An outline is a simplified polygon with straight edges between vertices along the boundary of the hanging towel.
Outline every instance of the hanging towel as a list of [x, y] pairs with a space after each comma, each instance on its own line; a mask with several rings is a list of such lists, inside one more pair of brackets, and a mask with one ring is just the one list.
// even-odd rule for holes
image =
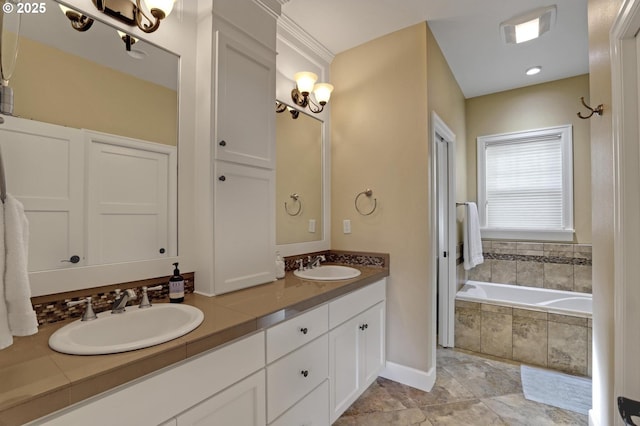
[[484, 262], [482, 251], [482, 245], [478, 212], [476, 204], [472, 202], [465, 203], [465, 214], [463, 226], [463, 251], [464, 269], [469, 270], [478, 265]]
[[31, 293], [27, 266], [28, 260], [28, 250], [29, 228], [23, 205], [11, 195], [7, 193], [4, 205], [4, 238], [5, 246], [4, 297], [6, 304], [9, 328], [13, 336], [25, 336], [37, 333], [38, 327], [36, 315], [31, 303]]
[[4, 277], [5, 267], [5, 256], [4, 233], [5, 224], [4, 217], [4, 209], [2, 204], [0, 204], [0, 349], [3, 349], [13, 344], [13, 339], [11, 331], [9, 327], [7, 308], [4, 296], [5, 292], [5, 281]]

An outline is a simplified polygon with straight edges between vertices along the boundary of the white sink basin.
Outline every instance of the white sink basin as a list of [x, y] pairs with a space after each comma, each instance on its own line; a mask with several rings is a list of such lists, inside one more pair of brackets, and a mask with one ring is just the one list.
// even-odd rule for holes
[[326, 280], [342, 280], [354, 278], [360, 275], [361, 271], [355, 268], [337, 265], [323, 265], [315, 268], [302, 271], [295, 270], [294, 275], [304, 279], [325, 281]]
[[200, 325], [204, 318], [202, 311], [192, 306], [164, 303], [154, 305], [148, 308], [140, 309], [135, 306], [127, 307], [126, 312], [112, 315], [110, 311], [103, 312], [97, 315], [97, 319], [90, 321], [76, 321], [65, 326], [55, 332], [49, 339], [49, 346], [56, 351], [69, 354], [82, 355], [108, 354], [129, 351], [148, 347], [172, 340], [188, 333]]

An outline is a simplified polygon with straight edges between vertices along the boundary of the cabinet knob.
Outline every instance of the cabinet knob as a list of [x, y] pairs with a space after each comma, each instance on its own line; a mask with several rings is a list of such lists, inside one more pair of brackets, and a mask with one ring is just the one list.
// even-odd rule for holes
[[73, 255], [67, 260], [63, 260], [60, 262], [69, 262], [74, 264], [79, 263], [80, 259], [81, 258], [77, 255]]
[[359, 326], [360, 330], [364, 331], [364, 330], [368, 328], [368, 324], [363, 324]]
[[309, 371], [307, 370], [303, 370], [302, 369], [301, 374], [303, 377], [307, 377], [309, 375]]
[[219, 176], [218, 180], [223, 182], [226, 181], [226, 177], [223, 175], [221, 176]]
[[164, 254], [165, 252], [165, 248], [160, 248], [159, 251], [160, 254]]
[[220, 146], [225, 147], [227, 144], [225, 140], [221, 140], [219, 143]]
[[301, 328], [300, 327], [300, 331], [301, 333], [306, 335], [308, 333], [308, 329], [305, 327]]

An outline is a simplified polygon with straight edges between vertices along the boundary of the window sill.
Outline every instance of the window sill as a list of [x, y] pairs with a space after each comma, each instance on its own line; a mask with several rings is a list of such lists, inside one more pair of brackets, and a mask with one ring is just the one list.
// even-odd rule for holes
[[483, 228], [481, 231], [482, 238], [491, 239], [524, 240], [544, 241], [565, 242], [572, 242], [574, 238], [574, 229], [564, 230], [538, 230], [516, 229], [507, 229]]

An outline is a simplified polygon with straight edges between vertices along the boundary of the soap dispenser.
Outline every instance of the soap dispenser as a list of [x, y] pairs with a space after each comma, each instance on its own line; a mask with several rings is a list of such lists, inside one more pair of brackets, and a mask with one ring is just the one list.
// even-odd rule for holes
[[276, 253], [276, 258], [275, 262], [276, 268], [276, 279], [280, 279], [285, 277], [285, 263], [278, 250]]
[[180, 303], [184, 301], [184, 278], [180, 274], [178, 267], [179, 263], [177, 262], [173, 264], [175, 268], [173, 272], [173, 276], [169, 279], [169, 297], [171, 303]]

